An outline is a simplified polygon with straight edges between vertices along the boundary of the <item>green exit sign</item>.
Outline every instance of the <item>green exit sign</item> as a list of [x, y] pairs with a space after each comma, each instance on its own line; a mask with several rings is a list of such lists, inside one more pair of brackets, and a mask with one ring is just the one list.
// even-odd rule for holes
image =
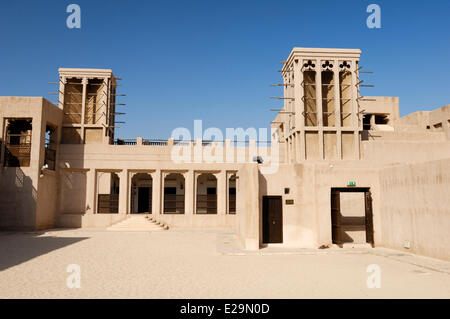
[[348, 187], [352, 187], [356, 186], [356, 182], [352, 181], [349, 181], [347, 184]]

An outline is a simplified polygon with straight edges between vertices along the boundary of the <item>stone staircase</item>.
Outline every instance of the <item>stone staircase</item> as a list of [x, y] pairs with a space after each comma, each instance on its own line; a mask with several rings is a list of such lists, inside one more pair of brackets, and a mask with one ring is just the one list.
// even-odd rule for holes
[[162, 223], [155, 220], [149, 215], [130, 215], [126, 219], [119, 222], [107, 228], [107, 230], [114, 231], [159, 231], [168, 230], [168, 226]]

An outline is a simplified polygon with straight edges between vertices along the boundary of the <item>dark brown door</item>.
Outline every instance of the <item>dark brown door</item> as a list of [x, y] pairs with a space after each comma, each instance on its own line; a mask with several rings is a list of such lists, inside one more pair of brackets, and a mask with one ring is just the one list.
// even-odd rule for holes
[[332, 188], [331, 193], [331, 208], [332, 230], [332, 242], [335, 244], [341, 244], [342, 242], [341, 233], [340, 220], [341, 222], [340, 205], [340, 192], [337, 190], [333, 190]]
[[374, 245], [374, 237], [373, 222], [372, 203], [372, 199], [370, 191], [366, 191], [365, 194], [365, 216], [366, 236], [366, 242], [371, 244]]
[[263, 243], [283, 243], [282, 224], [282, 196], [263, 196]]
[[149, 211], [150, 203], [150, 188], [148, 187], [139, 187], [138, 190], [138, 213], [151, 212]]

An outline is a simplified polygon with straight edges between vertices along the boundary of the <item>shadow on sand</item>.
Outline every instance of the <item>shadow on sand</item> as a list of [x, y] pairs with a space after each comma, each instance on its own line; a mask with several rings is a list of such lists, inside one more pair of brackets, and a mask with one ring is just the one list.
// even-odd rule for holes
[[0, 271], [6, 270], [6, 269], [20, 264], [37, 257], [58, 249], [81, 241], [90, 238], [88, 237], [61, 237], [45, 236], [39, 237], [46, 232], [35, 232], [31, 233], [17, 232], [0, 232]]

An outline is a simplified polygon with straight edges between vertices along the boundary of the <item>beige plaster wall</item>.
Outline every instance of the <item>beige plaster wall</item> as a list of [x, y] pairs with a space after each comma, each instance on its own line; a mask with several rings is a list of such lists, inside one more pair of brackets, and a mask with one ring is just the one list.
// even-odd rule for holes
[[56, 156], [55, 171], [46, 169], [42, 171], [42, 177], [40, 168], [44, 165], [45, 159], [45, 144], [44, 142], [46, 130], [46, 125], [49, 124], [57, 128], [56, 133], [56, 140], [60, 141], [60, 136], [63, 113], [60, 109], [51, 103], [44, 99], [42, 101], [42, 113], [40, 133], [41, 139], [38, 172], [39, 176], [37, 194], [36, 217], [36, 228], [39, 229], [53, 228], [56, 224], [56, 219], [58, 212], [58, 198], [54, 195], [58, 193], [58, 182], [59, 166], [57, 165], [59, 157], [58, 150], [56, 148]]
[[[282, 196], [283, 230], [283, 246], [302, 247], [316, 247], [316, 241], [314, 234], [316, 228], [315, 207], [313, 180], [314, 171], [311, 167], [300, 164], [295, 164], [289, 165], [285, 164], [280, 166], [277, 173], [271, 174], [260, 175], [259, 182], [259, 203], [261, 203], [259, 209], [260, 221], [259, 219], [260, 245], [262, 245], [262, 231], [263, 227], [262, 212], [262, 206], [263, 196]], [[294, 200], [294, 204], [286, 204], [286, 200]], [[289, 194], [285, 194], [285, 188], [289, 188]]]
[[253, 250], [259, 249], [260, 245], [260, 230], [259, 226], [260, 216], [259, 185], [259, 176], [258, 167], [255, 163], [241, 166], [237, 174], [238, 181], [237, 204], [237, 212], [236, 217], [237, 227], [236, 231], [241, 241], [242, 246], [246, 249]]
[[360, 110], [364, 110], [364, 113], [375, 114], [389, 114], [389, 124], [391, 124], [400, 118], [399, 113], [399, 97], [371, 96], [364, 96], [364, 99], [360, 100], [359, 104], [360, 106]]
[[1, 138], [4, 139], [5, 129], [4, 125], [7, 118], [32, 118], [31, 155], [29, 167], [13, 168], [4, 167], [2, 162], [0, 178], [2, 186], [0, 192], [0, 227], [9, 229], [13, 228], [22, 229], [40, 229], [54, 226], [56, 211], [56, 203], [57, 171], [53, 172], [43, 171], [43, 177], [39, 177], [44, 163], [45, 148], [44, 141], [46, 123], [51, 124], [59, 129], [62, 118], [62, 113], [60, 109], [41, 97], [0, 97], [0, 126]]
[[429, 115], [429, 119], [430, 129], [434, 131], [439, 131], [444, 133], [446, 137], [447, 140], [450, 140], [450, 104], [435, 110], [431, 111]]
[[366, 161], [379, 164], [413, 162], [421, 162], [440, 159], [450, 158], [450, 142], [442, 140], [438, 141], [428, 140], [430, 141], [386, 141], [362, 141], [362, 147], [363, 157]]
[[7, 168], [1, 167], [2, 172], [0, 190], [0, 229], [24, 229], [31, 230], [35, 229], [36, 223], [36, 205], [37, 195], [36, 184], [30, 176], [35, 176], [33, 168], [27, 167], [22, 168], [16, 167]]
[[381, 234], [378, 243], [386, 247], [403, 250], [404, 242], [409, 242], [411, 248], [406, 251], [442, 259], [450, 260], [450, 250], [448, 244], [450, 240], [449, 230], [450, 226], [450, 159], [444, 159], [425, 163], [401, 164], [380, 170], [380, 225]]
[[[273, 195], [282, 196], [283, 206], [283, 242], [281, 246], [287, 247], [310, 248], [317, 248], [323, 245], [332, 245], [331, 218], [331, 189], [336, 187], [345, 188], [350, 180], [356, 182], [356, 187], [370, 188], [373, 201], [373, 216], [375, 239], [375, 244], [379, 239], [380, 228], [379, 199], [379, 166], [370, 162], [358, 161], [338, 161], [327, 162], [321, 161], [289, 165], [281, 165], [276, 174], [261, 175], [259, 183], [260, 193], [259, 200], [261, 204], [263, 195]], [[350, 214], [364, 214], [364, 201], [350, 200], [344, 208]], [[365, 233], [359, 231], [352, 233], [356, 242], [365, 242]], [[262, 207], [260, 207], [260, 245], [262, 245]], [[289, 205], [285, 204], [287, 199], [293, 199], [295, 204]], [[360, 205], [353, 211], [348, 207], [356, 204]], [[284, 194], [284, 188], [289, 188], [289, 194]]]

